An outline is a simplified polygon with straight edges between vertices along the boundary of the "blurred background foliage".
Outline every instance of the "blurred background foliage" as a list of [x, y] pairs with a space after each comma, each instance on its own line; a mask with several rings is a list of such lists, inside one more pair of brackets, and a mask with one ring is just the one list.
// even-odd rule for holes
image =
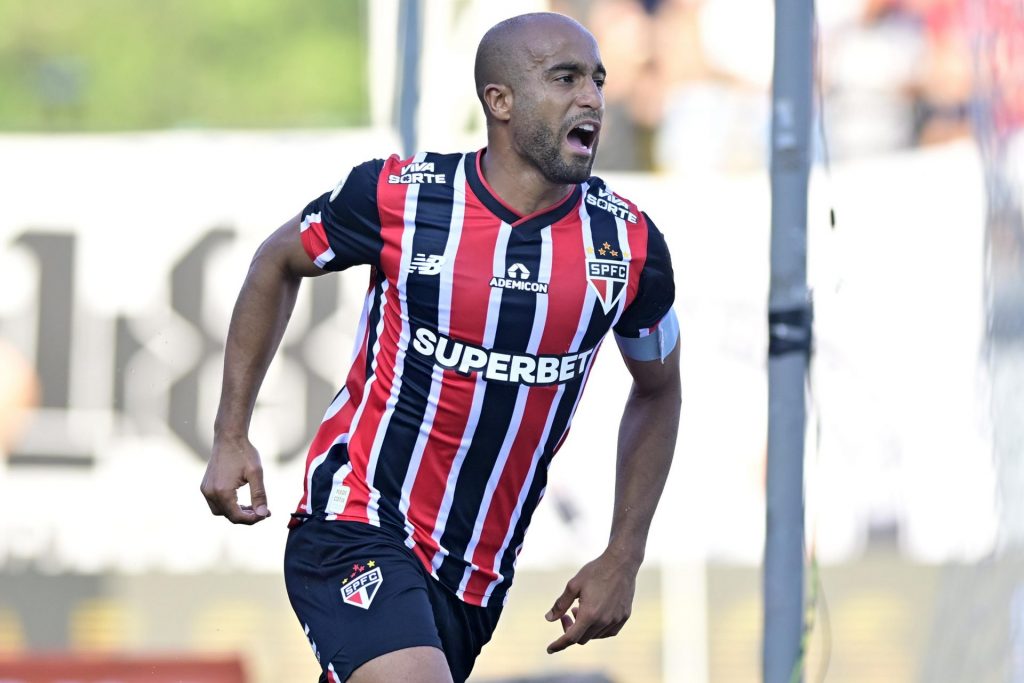
[[369, 118], [366, 59], [367, 9], [365, 0], [304, 0], [294, 3], [275, 0], [166, 0], [143, 2], [131, 0], [0, 0], [0, 131], [120, 131], [202, 127], [256, 128], [349, 126], [366, 124]]

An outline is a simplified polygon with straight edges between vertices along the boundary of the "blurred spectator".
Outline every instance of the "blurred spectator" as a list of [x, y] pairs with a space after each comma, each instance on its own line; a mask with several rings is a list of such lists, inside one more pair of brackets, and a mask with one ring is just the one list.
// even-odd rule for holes
[[963, 0], [908, 0], [909, 4], [919, 16], [923, 26], [924, 49], [919, 82], [915, 91], [915, 144], [939, 143], [970, 136], [970, 112], [974, 82], [971, 55], [968, 42], [966, 8]]
[[[763, 162], [767, 120], [766, 87], [770, 78], [771, 50], [771, 2], [764, 0], [753, 7], [735, 0], [666, 0], [643, 2], [636, 0], [605, 0], [589, 3], [555, 0], [553, 9], [574, 15], [589, 26], [602, 47], [602, 56], [610, 74], [605, 90], [607, 136], [603, 136], [598, 166], [610, 170], [731, 170], [757, 167]], [[737, 24], [734, 17], [743, 16], [748, 20]]]
[[1024, 69], [1024, 5], [1014, 0], [983, 0], [972, 16], [974, 20], [972, 31], [977, 50], [978, 80], [975, 87], [977, 103], [976, 132], [985, 161], [988, 208], [993, 275], [996, 282], [1008, 275], [1017, 276], [1024, 260], [1024, 221], [1021, 198], [1024, 193]]
[[1024, 6], [1018, 0], [981, 0], [979, 11], [975, 12], [976, 24], [974, 32], [979, 52], [979, 87], [983, 96], [988, 100], [994, 131], [997, 135], [1007, 137], [1024, 128], [1024, 71], [1021, 67], [1024, 62]]
[[10, 451], [29, 416], [29, 411], [37, 405], [40, 391], [39, 383], [34, 370], [27, 360], [10, 344], [0, 338], [0, 456]]
[[744, 171], [763, 167], [766, 157], [773, 36], [771, 31], [773, 7], [769, 0], [750, 2], [743, 0], [673, 0], [663, 3], [658, 15], [659, 53], [666, 61], [665, 69], [670, 73], [664, 123], [658, 138], [656, 153], [657, 168], [702, 173], [712, 171]]
[[864, 0], [851, 22], [835, 25], [823, 38], [823, 69], [830, 151], [835, 158], [840, 158], [890, 152], [912, 145], [915, 137], [914, 92], [920, 79], [921, 67], [925, 53], [925, 43], [920, 19], [899, 0]]
[[[606, 127], [598, 166], [610, 170], [742, 171], [764, 168], [767, 162], [773, 34], [773, 6], [770, 0], [617, 0], [553, 0], [553, 9], [575, 16], [588, 25], [600, 42], [609, 74], [606, 90]], [[837, 158], [882, 154], [922, 144], [938, 143], [969, 136], [974, 82], [966, 0], [838, 0], [819, 6], [821, 71], [831, 154]], [[999, 7], [1004, 21], [1013, 0], [987, 0]], [[1023, 87], [1004, 99], [1022, 99]]]

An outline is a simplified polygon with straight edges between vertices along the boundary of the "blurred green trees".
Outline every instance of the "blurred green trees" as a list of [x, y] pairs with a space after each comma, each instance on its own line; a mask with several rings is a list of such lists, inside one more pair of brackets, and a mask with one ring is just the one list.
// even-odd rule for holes
[[185, 127], [262, 128], [347, 126], [366, 124], [369, 114], [367, 97], [366, 0], [0, 0], [0, 131], [119, 131]]

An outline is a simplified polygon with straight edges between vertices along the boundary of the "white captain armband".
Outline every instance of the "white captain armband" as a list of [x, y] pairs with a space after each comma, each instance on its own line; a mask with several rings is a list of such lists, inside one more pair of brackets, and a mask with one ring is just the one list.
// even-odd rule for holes
[[679, 324], [674, 309], [670, 309], [668, 313], [653, 327], [641, 331], [641, 336], [637, 338], [625, 337], [615, 334], [616, 342], [622, 354], [630, 359], [641, 361], [664, 360], [674, 349], [678, 341], [679, 331]]

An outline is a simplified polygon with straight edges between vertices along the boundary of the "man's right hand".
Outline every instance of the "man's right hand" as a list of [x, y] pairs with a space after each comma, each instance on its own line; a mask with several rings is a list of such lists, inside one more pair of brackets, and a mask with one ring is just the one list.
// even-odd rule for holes
[[[254, 255], [231, 316], [225, 348], [224, 370], [221, 396], [214, 425], [214, 444], [201, 489], [213, 514], [227, 517], [232, 523], [252, 525], [270, 516], [259, 455], [248, 439], [247, 432], [262, 381], [279, 345], [292, 312], [302, 279], [325, 273], [309, 257], [302, 243], [300, 218], [297, 214], [264, 241]], [[252, 505], [238, 505], [237, 490], [247, 484]]]
[[[233, 523], [252, 525], [270, 516], [263, 480], [263, 472], [258, 452], [248, 439], [215, 440], [211, 457], [200, 488], [213, 514], [219, 516], [224, 516]], [[251, 505], [239, 505], [236, 491], [245, 485], [249, 486]]]

